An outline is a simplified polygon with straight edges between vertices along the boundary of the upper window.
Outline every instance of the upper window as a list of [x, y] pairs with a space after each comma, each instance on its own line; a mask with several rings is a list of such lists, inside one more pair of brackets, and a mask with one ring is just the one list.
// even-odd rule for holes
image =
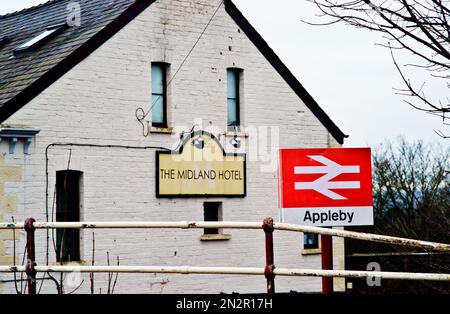
[[227, 71], [227, 104], [228, 108], [227, 123], [228, 129], [233, 130], [240, 126], [240, 80], [241, 70], [234, 68], [229, 68]]
[[14, 54], [36, 50], [37, 49], [49, 41], [63, 31], [67, 26], [66, 24], [62, 24], [64, 25], [60, 25], [48, 28], [41, 32], [31, 39], [30, 39], [19, 46], [14, 50]]
[[157, 127], [167, 127], [167, 88], [166, 84], [167, 78], [167, 71], [168, 65], [164, 63], [152, 63], [152, 71], [151, 75], [152, 85], [152, 126]]

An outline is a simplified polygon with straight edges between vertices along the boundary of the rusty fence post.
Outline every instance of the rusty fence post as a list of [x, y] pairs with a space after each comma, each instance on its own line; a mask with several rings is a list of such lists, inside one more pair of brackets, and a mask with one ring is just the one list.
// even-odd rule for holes
[[[322, 262], [322, 270], [333, 270], [333, 247], [332, 242], [333, 238], [329, 235], [325, 235], [321, 234], [322, 254], [321, 258]], [[322, 276], [322, 294], [328, 295], [333, 293], [333, 277], [328, 277]]]
[[271, 217], [266, 217], [263, 222], [263, 229], [265, 233], [265, 241], [266, 257], [265, 276], [267, 280], [267, 292], [270, 296], [275, 293], [275, 278], [274, 269], [275, 269], [274, 260], [273, 234], [274, 229], [273, 220]]
[[36, 272], [35, 268], [36, 264], [35, 259], [35, 229], [34, 225], [35, 219], [30, 217], [25, 220], [24, 228], [27, 234], [27, 241], [26, 245], [27, 251], [27, 260], [26, 269], [28, 289], [28, 294], [35, 295], [36, 293]]

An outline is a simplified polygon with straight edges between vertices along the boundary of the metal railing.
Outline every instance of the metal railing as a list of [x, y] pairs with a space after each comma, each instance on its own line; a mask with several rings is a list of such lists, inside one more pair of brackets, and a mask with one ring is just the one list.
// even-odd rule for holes
[[[282, 223], [275, 223], [272, 218], [266, 217], [262, 223], [254, 222], [203, 222], [191, 221], [169, 222], [36, 222], [33, 218], [29, 218], [23, 223], [0, 223], [0, 230], [26, 229], [27, 237], [27, 264], [22, 266], [0, 266], [0, 273], [15, 272], [23, 272], [27, 274], [28, 294], [36, 294], [36, 272], [60, 272], [103, 273], [160, 273], [183, 274], [217, 274], [240, 275], [265, 275], [267, 282], [267, 292], [272, 295], [275, 291], [275, 276], [307, 276], [327, 278], [338, 277], [361, 278], [375, 277], [387, 279], [433, 281], [450, 281], [450, 274], [363, 271], [303, 269], [294, 269], [274, 267], [273, 233], [275, 230], [295, 232], [313, 233], [328, 236], [332, 236], [385, 243], [450, 252], [450, 244], [446, 244], [433, 242], [342, 230]], [[265, 267], [217, 267], [165, 266], [37, 266], [35, 255], [35, 229], [57, 229], [59, 228], [70, 229], [195, 229], [211, 228], [228, 229], [263, 229], [265, 236], [266, 262]]]

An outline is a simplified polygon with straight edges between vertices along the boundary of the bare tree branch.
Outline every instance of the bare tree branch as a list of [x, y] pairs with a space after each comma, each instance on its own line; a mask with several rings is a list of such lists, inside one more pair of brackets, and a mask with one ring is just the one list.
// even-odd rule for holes
[[[409, 66], [426, 71], [430, 79], [437, 78], [443, 79], [448, 81], [447, 85], [450, 89], [450, 26], [448, 22], [450, 14], [449, 1], [435, 0], [307, 0], [317, 6], [321, 13], [321, 18], [327, 17], [331, 19], [322, 23], [304, 22], [310, 25], [330, 25], [342, 22], [351, 26], [381, 33], [388, 43], [378, 45], [389, 48], [395, 67], [400, 74], [405, 89], [397, 90], [398, 94], [411, 97], [416, 100], [405, 100], [409, 105], [418, 110], [437, 115], [442, 118], [443, 125], [447, 125], [450, 109], [450, 102], [446, 97], [441, 100], [432, 100], [425, 95], [425, 79], [420, 88], [415, 87], [411, 81], [403, 71], [403, 67]], [[393, 54], [393, 50], [404, 50], [416, 57], [417, 63], [410, 63], [400, 66]]]

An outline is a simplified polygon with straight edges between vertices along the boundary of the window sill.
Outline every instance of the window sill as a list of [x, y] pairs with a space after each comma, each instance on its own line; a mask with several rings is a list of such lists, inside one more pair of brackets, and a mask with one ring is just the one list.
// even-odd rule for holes
[[226, 241], [231, 239], [233, 237], [229, 234], [205, 234], [201, 236], [200, 237], [200, 241]]
[[173, 128], [171, 127], [155, 127], [151, 126], [150, 129], [150, 133], [159, 134], [173, 134]]
[[248, 138], [249, 136], [249, 134], [245, 132], [239, 131], [238, 132], [234, 131], [225, 131], [225, 132], [221, 134], [224, 135], [228, 137], [232, 137], [236, 136], [239, 137]]
[[314, 249], [304, 249], [301, 251], [301, 255], [320, 255], [321, 253], [321, 248], [316, 248]]

